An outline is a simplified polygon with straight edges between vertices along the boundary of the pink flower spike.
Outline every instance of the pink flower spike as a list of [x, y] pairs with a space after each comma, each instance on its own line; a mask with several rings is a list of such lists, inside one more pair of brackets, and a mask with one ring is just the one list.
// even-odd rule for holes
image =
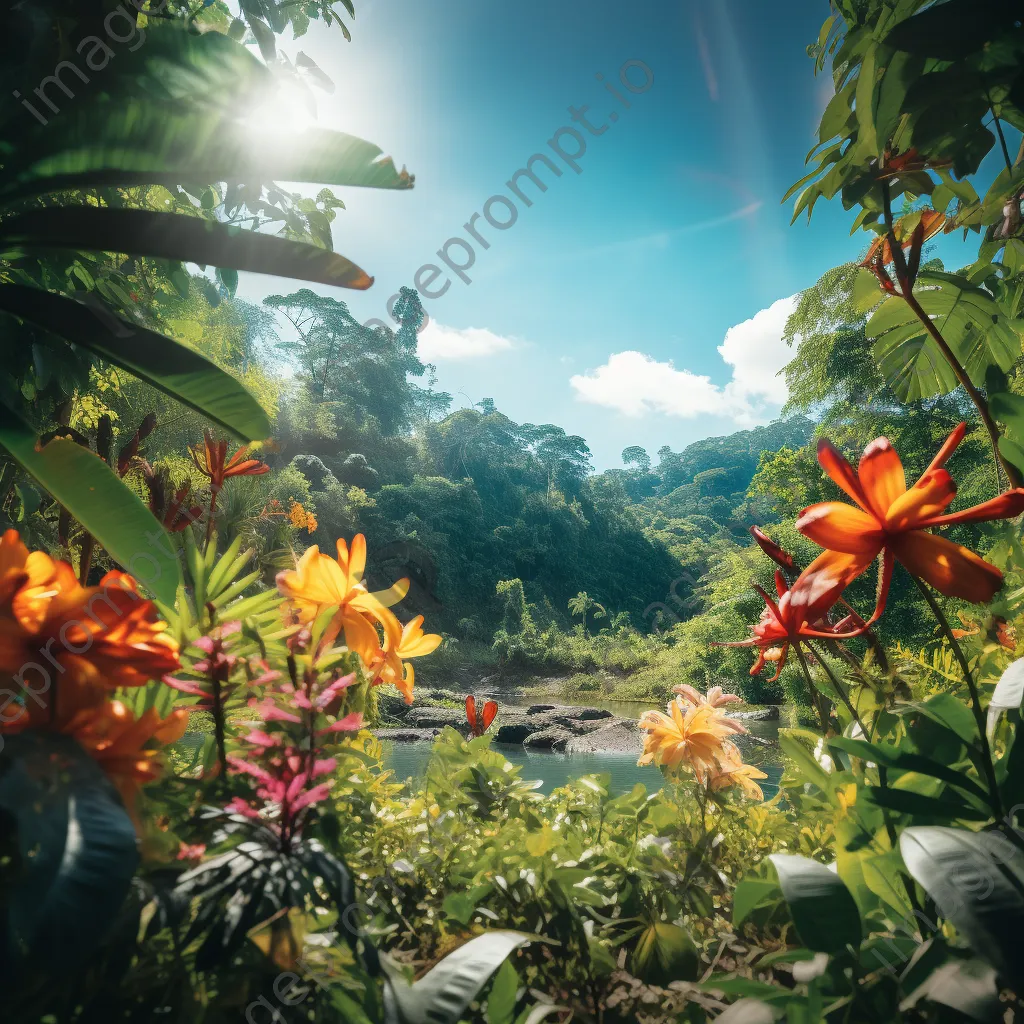
[[324, 759], [315, 760], [311, 774], [312, 779], [318, 778], [322, 775], [334, 772], [337, 766], [336, 758], [328, 758]]
[[309, 699], [304, 692], [299, 691], [294, 694], [293, 699], [294, 704], [307, 711], [313, 707]]
[[234, 797], [224, 808], [230, 812], [240, 814], [249, 818], [259, 818], [259, 812], [253, 808], [240, 797]]
[[263, 686], [273, 682], [281, 677], [281, 672], [274, 670], [268, 670], [261, 675], [253, 679], [250, 684], [252, 686]]
[[338, 732], [355, 732], [361, 729], [363, 725], [363, 717], [361, 712], [352, 712], [335, 722], [331, 725], [323, 729], [317, 731], [317, 735], [321, 735]]
[[307, 774], [304, 772], [300, 772], [293, 778], [289, 784], [284, 798], [289, 802], [293, 801], [305, 787], [307, 780]]
[[336, 680], [323, 690], [316, 700], [316, 704], [318, 708], [322, 708], [329, 704], [334, 697], [343, 690], [349, 687], [355, 680], [355, 672], [340, 678]]
[[321, 801], [327, 798], [331, 787], [331, 783], [324, 783], [304, 792], [299, 795], [292, 805], [292, 810], [297, 811], [313, 803]]
[[257, 728], [253, 728], [247, 735], [243, 737], [243, 741], [258, 747], [268, 748], [280, 745], [280, 740]]
[[228, 755], [227, 760], [232, 769], [237, 773], [250, 775], [255, 778], [260, 782], [268, 785], [272, 784], [274, 780], [272, 776], [262, 768], [251, 762], [233, 755]]
[[284, 721], [296, 724], [301, 723], [301, 718], [279, 708], [268, 698], [261, 701], [251, 697], [247, 705], [257, 711], [265, 722]]
[[167, 685], [181, 692], [192, 695], [202, 697], [208, 697], [210, 691], [197, 682], [186, 680], [181, 680], [169, 675], [163, 677], [163, 682]]

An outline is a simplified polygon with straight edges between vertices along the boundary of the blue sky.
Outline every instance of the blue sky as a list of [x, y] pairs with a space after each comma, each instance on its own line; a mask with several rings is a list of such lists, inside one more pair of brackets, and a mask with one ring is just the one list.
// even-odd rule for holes
[[[437, 365], [439, 385], [464, 406], [489, 396], [514, 421], [553, 422], [588, 439], [598, 470], [617, 464], [626, 445], [680, 449], [693, 440], [769, 421], [786, 395], [776, 372], [788, 356], [779, 336], [795, 292], [864, 248], [867, 236], [849, 237], [850, 216], [836, 203], [818, 206], [813, 223], [788, 226], [792, 207], [779, 199], [801, 172], [819, 114], [831, 91], [827, 75], [816, 80], [806, 51], [828, 10], [823, 0], [693, 0], [625, 5], [599, 0], [523, 0], [515, 6], [466, 0], [358, 0], [352, 43], [316, 22], [307, 35], [280, 47], [293, 58], [302, 49], [336, 82], [334, 95], [318, 94], [317, 123], [371, 139], [417, 176], [412, 191], [337, 190], [349, 207], [334, 222], [334, 246], [377, 278], [367, 293], [321, 289], [347, 302], [359, 319], [384, 318], [386, 301], [426, 263], [443, 264], [435, 253], [454, 235], [473, 242], [463, 225], [496, 193], [515, 199], [505, 183], [534, 153], [545, 152], [563, 172], [559, 178], [537, 165], [549, 188], [543, 194], [521, 181], [534, 205], [516, 204], [516, 221], [504, 231], [475, 221], [491, 248], [477, 245], [468, 285], [444, 268], [452, 284], [440, 298], [424, 301], [432, 322], [421, 338], [422, 354]], [[562, 126], [574, 127], [587, 142], [576, 174], [548, 144]], [[644, 62], [654, 78], [646, 92], [630, 94], [618, 79], [626, 61]], [[239, 289], [249, 300], [296, 287], [287, 281], [249, 275]], [[604, 133], [591, 136], [568, 112], [587, 104], [589, 123]], [[628, 71], [637, 88], [646, 84], [642, 66]], [[571, 154], [577, 139], [563, 132], [560, 145]], [[500, 202], [491, 207], [495, 219], [512, 216]], [[290, 145], [288, 125], [270, 142]], [[630, 105], [628, 110], [604, 85], [611, 82]], [[448, 252], [457, 261], [467, 256], [456, 244]]]

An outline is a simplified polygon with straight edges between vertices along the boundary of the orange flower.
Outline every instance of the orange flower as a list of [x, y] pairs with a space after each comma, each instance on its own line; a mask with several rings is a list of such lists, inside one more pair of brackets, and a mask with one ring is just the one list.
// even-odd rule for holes
[[0, 711], [0, 728], [18, 729], [30, 726], [60, 728], [79, 710], [101, 704], [107, 692], [121, 686], [139, 686], [178, 668], [178, 645], [166, 632], [166, 624], [158, 620], [153, 602], [141, 598], [131, 577], [119, 572], [108, 572], [97, 587], [82, 588], [68, 562], [54, 561], [42, 552], [29, 552], [12, 529], [0, 541], [0, 673], [13, 677], [22, 688], [15, 702], [8, 700]]
[[653, 710], [647, 712], [639, 719], [638, 726], [648, 734], [644, 740], [644, 751], [637, 764], [646, 764], [656, 761], [671, 768], [685, 762], [700, 779], [716, 768], [719, 760], [731, 754], [728, 736], [746, 731], [742, 725], [727, 718], [710, 705], [692, 706], [675, 699], [669, 702], [666, 713]]
[[749, 674], [754, 675], [763, 669], [768, 661], [776, 663], [777, 669], [771, 681], [778, 679], [786, 663], [790, 644], [798, 644], [801, 640], [820, 638], [838, 640], [862, 635], [881, 613], [881, 607], [877, 608], [869, 621], [865, 622], [852, 613], [836, 624], [828, 622], [827, 614], [848, 584], [868, 567], [874, 556], [825, 551], [802, 572], [790, 590], [781, 572], [774, 573], [778, 603], [759, 587], [754, 587], [766, 604], [759, 621], [752, 629], [753, 636], [746, 640], [731, 642], [715, 642], [715, 646], [759, 648], [759, 655]]
[[796, 524], [798, 530], [816, 543], [868, 565], [880, 552], [884, 555], [876, 617], [884, 607], [894, 558], [944, 595], [979, 603], [989, 602], [1002, 583], [1002, 573], [970, 550], [941, 537], [924, 532], [931, 527], [1012, 518], [1024, 512], [1024, 488], [1010, 490], [977, 506], [951, 514], [943, 514], [956, 495], [956, 486], [944, 465], [965, 435], [966, 427], [961, 423], [950, 435], [920, 479], [908, 490], [900, 458], [887, 438], [879, 436], [866, 447], [856, 471], [829, 441], [822, 439], [818, 446], [818, 460], [827, 475], [856, 503], [856, 507], [840, 502], [821, 502], [804, 509]]
[[211, 490], [215, 493], [221, 489], [226, 479], [230, 477], [248, 475], [261, 475], [270, 471], [270, 467], [256, 459], [245, 459], [249, 446], [242, 446], [228, 460], [227, 455], [227, 441], [214, 442], [211, 432], [207, 430], [204, 434], [204, 445], [189, 446], [189, 451], [193, 462], [201, 473], [210, 479]]
[[315, 514], [309, 511], [300, 503], [293, 499], [289, 511], [289, 518], [292, 525], [297, 529], [306, 529], [308, 533], [312, 533], [316, 531], [318, 523]]
[[696, 706], [707, 705], [717, 709], [733, 703], [742, 703], [742, 698], [734, 694], [725, 694], [721, 686], [713, 686], [708, 690], [706, 695], [702, 695], [696, 688], [688, 684], [681, 684], [674, 687], [672, 692], [680, 695], [686, 703]]
[[391, 683], [404, 695], [407, 704], [413, 703], [414, 669], [407, 659], [431, 654], [442, 643], [442, 637], [437, 634], [425, 634], [421, 628], [424, 620], [423, 615], [418, 615], [404, 625], [397, 646], [392, 646], [390, 636], [386, 635], [381, 653], [382, 663], [374, 673], [373, 685]]
[[177, 741], [185, 734], [190, 709], [178, 709], [162, 720], [154, 708], [150, 708], [138, 719], [118, 700], [78, 712], [61, 731], [74, 737], [111, 779], [117, 788], [128, 811], [133, 814], [137, 795], [142, 784], [156, 779], [160, 773], [157, 748]]
[[294, 569], [279, 573], [277, 579], [278, 590], [290, 601], [300, 623], [311, 623], [324, 609], [336, 607], [337, 611], [322, 642], [329, 645], [342, 629], [347, 647], [359, 655], [368, 667], [381, 661], [385, 653], [376, 626], [381, 626], [388, 649], [396, 650], [402, 642], [402, 627], [389, 608], [403, 598], [408, 591], [409, 579], [398, 580], [389, 590], [373, 593], [369, 592], [363, 579], [366, 557], [365, 537], [360, 533], [353, 538], [351, 551], [343, 538], [337, 541], [337, 560], [321, 554], [316, 544], [305, 551]]
[[742, 763], [735, 763], [724, 767], [717, 771], [711, 773], [708, 781], [709, 787], [712, 791], [717, 791], [737, 785], [745, 795], [758, 800], [763, 800], [764, 796], [763, 792], [755, 780], [762, 780], [768, 777], [766, 773], [762, 772], [754, 766]]

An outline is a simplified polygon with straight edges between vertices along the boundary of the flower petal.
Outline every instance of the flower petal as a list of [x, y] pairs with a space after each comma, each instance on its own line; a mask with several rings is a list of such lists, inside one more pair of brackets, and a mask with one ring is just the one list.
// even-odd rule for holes
[[904, 469], [897, 453], [888, 438], [882, 436], [872, 441], [865, 449], [858, 466], [858, 476], [863, 492], [869, 503], [868, 507], [879, 519], [883, 520], [891, 505], [907, 490]]
[[909, 489], [891, 504], [885, 516], [885, 525], [888, 531], [897, 531], [918, 528], [929, 519], [941, 514], [954, 498], [957, 492], [956, 485], [949, 473], [943, 468], [935, 468], [928, 471]]
[[834, 483], [838, 486], [864, 510], [869, 508], [867, 501], [856, 473], [848, 461], [828, 439], [822, 438], [818, 441], [817, 452], [818, 461], [824, 471]]
[[976, 603], [989, 602], [1002, 584], [1002, 572], [973, 552], [942, 537], [914, 530], [894, 538], [891, 545], [896, 558], [914, 575], [925, 581], [947, 597], [956, 597]]
[[818, 622], [838, 599], [844, 589], [872, 563], [878, 551], [864, 554], [852, 554], [828, 550], [821, 553], [799, 576], [786, 598], [780, 604], [780, 610], [791, 629], [795, 629]]
[[824, 502], [809, 506], [802, 511], [796, 523], [797, 530], [806, 537], [823, 547], [836, 551], [854, 554], [866, 554], [871, 551], [873, 558], [882, 546], [882, 533], [879, 521], [866, 512], [842, 502]]
[[1003, 493], [977, 506], [947, 515], [935, 515], [923, 521], [920, 526], [940, 526], [960, 523], [989, 521], [997, 519], [1013, 518], [1024, 512], [1024, 488], [1018, 488]]
[[935, 469], [943, 467], [945, 463], [951, 456], [963, 439], [967, 431], [966, 423], [961, 422], [950, 434], [939, 450], [922, 476]]

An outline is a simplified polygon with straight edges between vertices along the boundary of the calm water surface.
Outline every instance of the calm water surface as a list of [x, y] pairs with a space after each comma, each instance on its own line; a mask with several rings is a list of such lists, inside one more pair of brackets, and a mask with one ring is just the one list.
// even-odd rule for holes
[[[637, 755], [613, 752], [569, 754], [527, 749], [518, 745], [494, 744], [494, 749], [502, 752], [511, 763], [522, 768], [522, 778], [542, 781], [541, 792], [547, 793], [583, 775], [597, 773], [608, 773], [611, 778], [611, 791], [615, 794], [629, 792], [639, 781], [652, 793], [661, 788], [663, 781], [660, 770], [653, 766], [637, 766]], [[769, 775], [760, 784], [767, 800], [777, 794], [782, 768], [776, 743], [779, 725], [778, 721], [751, 721], [745, 723], [751, 734], [769, 741], [771, 746], [755, 745], [738, 738], [745, 759]], [[394, 771], [397, 779], [423, 779], [432, 745], [428, 742], [397, 743], [383, 742], [385, 766]], [[636, 717], [651, 705], [638, 703], [635, 709], [623, 702], [610, 702], [604, 705], [599, 701], [587, 702], [588, 706], [604, 706], [623, 717]]]

